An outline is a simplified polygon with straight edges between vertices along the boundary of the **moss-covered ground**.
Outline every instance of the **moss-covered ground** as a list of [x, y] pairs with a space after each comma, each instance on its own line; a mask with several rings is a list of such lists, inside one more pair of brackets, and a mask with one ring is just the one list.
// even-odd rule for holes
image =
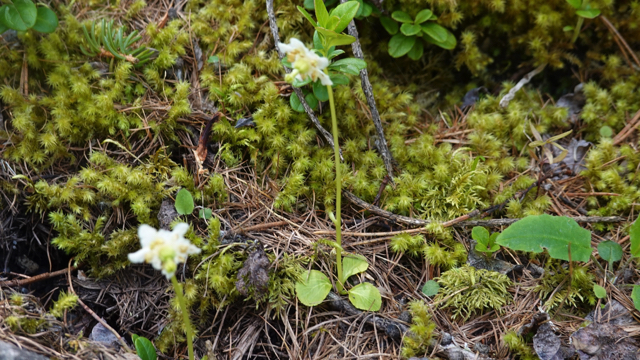
[[[342, 155], [343, 189], [389, 213], [432, 222], [418, 229], [376, 211], [366, 211], [343, 196], [344, 251], [365, 255], [371, 268], [356, 281], [370, 281], [380, 290], [384, 301], [378, 316], [410, 328], [403, 335], [373, 324], [372, 313], [351, 314], [332, 302], [308, 309], [296, 300], [294, 285], [305, 269], [314, 268], [333, 274], [332, 225], [328, 214], [336, 204], [333, 151], [305, 113], [293, 110], [263, 1], [53, 0], [47, 3], [60, 18], [58, 29], [50, 34], [5, 32], [0, 42], [0, 338], [59, 359], [117, 358], [124, 353], [86, 339], [97, 320], [74, 300], [79, 299], [130, 343], [131, 332], [151, 339], [162, 358], [187, 358], [184, 328], [168, 280], [148, 266], [130, 264], [126, 255], [140, 248], [136, 228], [141, 224], [167, 228], [181, 220], [192, 225], [187, 237], [203, 251], [178, 272], [196, 328], [196, 355], [216, 359], [293, 358], [297, 359], [453, 357], [442, 341], [452, 341], [457, 352], [495, 358], [535, 358], [531, 337], [517, 332], [542, 308], [548, 312], [564, 345], [589, 312], [615, 300], [635, 314], [630, 285], [639, 281], [635, 261], [629, 261], [629, 225], [636, 219], [640, 202], [640, 91], [640, 3], [636, 1], [591, 0], [589, 5], [602, 11], [599, 17], [585, 20], [576, 42], [571, 42], [578, 17], [566, 0], [388, 0], [367, 3], [388, 15], [398, 9], [413, 15], [425, 7], [434, 10], [440, 24], [456, 35], [457, 45], [452, 51], [428, 45], [419, 61], [388, 55], [389, 36], [376, 14], [356, 20], [377, 107], [394, 163], [393, 182], [388, 179], [370, 109], [358, 76], [335, 89]], [[615, 282], [604, 282], [597, 251], [593, 262], [571, 264], [502, 248], [494, 257], [517, 267], [506, 275], [465, 265], [472, 250], [470, 222], [446, 223], [477, 210], [492, 233], [505, 229], [498, 220], [542, 214], [590, 218], [580, 224], [592, 232], [593, 246], [610, 239], [624, 248]], [[139, 64], [103, 54], [89, 54], [85, 30], [100, 33], [103, 18], [127, 34], [137, 29], [142, 37], [134, 46], [152, 48], [153, 59]], [[280, 38], [312, 42], [313, 30], [296, 8], [303, 0], [274, 2]], [[269, 260], [267, 283], [245, 278], [246, 287], [236, 283], [246, 260], [261, 250]], [[569, 150], [564, 161], [549, 166], [547, 153], [559, 154], [557, 146], [529, 147], [538, 132], [543, 140], [572, 130], [556, 143]], [[180, 217], [174, 210], [175, 194], [184, 187], [193, 195], [196, 211]], [[543, 64], [547, 65], [504, 106], [499, 103], [521, 78]], [[322, 126], [332, 128], [327, 102], [315, 109]], [[421, 291], [424, 283], [435, 278], [440, 284], [440, 294], [430, 297]], [[465, 93], [481, 87], [477, 100], [463, 104]], [[593, 284], [605, 286], [608, 296], [601, 300], [594, 295]], [[211, 209], [210, 219], [199, 215]], [[248, 118], [249, 126], [235, 126]], [[637, 328], [626, 330], [637, 338]], [[598, 221], [615, 215], [616, 221]]]

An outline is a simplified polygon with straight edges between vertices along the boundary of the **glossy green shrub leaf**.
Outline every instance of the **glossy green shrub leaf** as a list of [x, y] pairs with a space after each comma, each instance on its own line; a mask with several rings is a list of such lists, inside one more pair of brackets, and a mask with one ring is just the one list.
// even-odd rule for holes
[[302, 280], [296, 283], [295, 287], [298, 299], [306, 306], [314, 306], [320, 304], [325, 299], [332, 287], [331, 282], [327, 276], [321, 272], [316, 270], [311, 270], [302, 274]]
[[291, 84], [294, 87], [298, 87], [298, 88], [306, 85], [312, 82], [312, 81], [311, 77], [307, 77], [307, 79], [303, 80], [297, 79], [299, 78], [294, 78], [294, 79]]
[[181, 215], [189, 215], [193, 212], [194, 208], [194, 201], [191, 193], [187, 189], [183, 188], [178, 191], [176, 196], [175, 205], [176, 211]]
[[431, 36], [425, 35], [424, 40], [438, 46], [444, 49], [451, 50], [455, 48], [457, 44], [456, 38], [455, 37], [452, 33], [447, 30], [447, 38], [444, 42], [435, 41]]
[[630, 251], [632, 256], [636, 257], [640, 257], [640, 220], [639, 216], [629, 229], [630, 242], [631, 246]]
[[312, 84], [313, 93], [318, 101], [328, 101], [329, 99], [328, 91], [326, 86], [321, 83], [320, 81], [317, 81]]
[[598, 9], [587, 9], [583, 10], [577, 10], [576, 13], [578, 15], [581, 17], [589, 19], [592, 19], [600, 15], [601, 11]]
[[12, 4], [7, 4], [5, 11], [5, 24], [12, 29], [19, 31], [25, 31], [32, 27], [36, 23], [37, 12], [36, 5], [30, 0], [14, 0]]
[[399, 27], [398, 23], [392, 19], [388, 17], [383, 15], [384, 16], [380, 16], [380, 21], [382, 25], [385, 29], [390, 35], [394, 35], [398, 33]]
[[302, 113], [305, 112], [304, 106], [302, 104], [299, 98], [296, 93], [292, 93], [290, 97], [290, 104], [291, 106], [294, 111]]
[[346, 76], [342, 74], [330, 74], [330, 78], [333, 83], [333, 85], [348, 85], [349, 83], [349, 78]]
[[328, 52], [330, 53], [327, 54], [327, 58], [330, 60], [342, 54], [344, 54], [344, 51], [339, 49], [334, 49]]
[[314, 0], [314, 5], [315, 13], [318, 25], [319, 26], [326, 28], [328, 28], [327, 25], [329, 21], [329, 15], [323, 0]]
[[58, 25], [58, 19], [56, 15], [50, 8], [43, 6], [39, 6], [37, 9], [37, 15], [36, 22], [33, 27], [33, 29], [39, 32], [46, 33], [50, 33], [54, 32]]
[[351, 20], [355, 17], [360, 5], [357, 1], [349, 1], [339, 5], [332, 10], [330, 14], [331, 16], [335, 16], [339, 18], [337, 25], [334, 30], [339, 33], [343, 31], [347, 27]]
[[640, 285], [634, 285], [633, 288], [631, 296], [634, 306], [636, 310], [640, 311]]
[[352, 36], [343, 34], [339, 34], [331, 30], [321, 27], [316, 28], [323, 42], [323, 47], [340, 46], [345, 45], [349, 45], [354, 42], [355, 42], [355, 38]]
[[212, 210], [208, 208], [204, 208], [199, 210], [199, 218], [204, 219], [208, 219], [212, 218]]
[[157, 355], [154, 346], [151, 341], [144, 337], [137, 336], [137, 337], [134, 341], [135, 346], [137, 354], [141, 360], [157, 360]]
[[388, 49], [389, 53], [392, 57], [397, 58], [402, 56], [408, 53], [413, 47], [416, 41], [416, 36], [408, 37], [399, 32], [391, 38], [389, 42]]
[[357, 308], [361, 310], [368, 311], [378, 311], [381, 307], [381, 296], [379, 290], [374, 286], [367, 282], [358, 284], [349, 291], [349, 299], [352, 304]]
[[391, 16], [393, 19], [399, 22], [406, 23], [413, 23], [414, 21], [411, 17], [410, 15], [405, 12], [401, 11], [394, 11]]
[[424, 22], [429, 20], [433, 14], [433, 12], [432, 11], [428, 9], [424, 9], [417, 14], [415, 18], [415, 24], [420, 24]]
[[9, 29], [9, 26], [5, 24], [4, 17], [5, 12], [7, 8], [7, 5], [4, 5], [0, 6], [0, 35]]
[[534, 216], [528, 216], [512, 224], [497, 237], [497, 244], [516, 250], [540, 253], [546, 248], [552, 258], [569, 261], [569, 245], [571, 249], [571, 260], [588, 262], [592, 251], [591, 244], [591, 234], [588, 230], [581, 228], [575, 220], [567, 217], [552, 216], [545, 214]]
[[448, 36], [447, 29], [433, 22], [429, 22], [421, 25], [421, 28], [424, 33], [428, 35], [436, 41], [438, 42], [442, 42], [446, 41]]
[[580, 9], [582, 6], [582, 0], [566, 0], [572, 7], [576, 9]]
[[597, 284], [594, 284], [593, 289], [593, 291], [597, 298], [602, 299], [606, 298], [607, 297], [607, 293], [605, 288]]
[[353, 254], [343, 257], [343, 277], [342, 282], [344, 283], [350, 277], [356, 274], [364, 272], [367, 270], [369, 265], [367, 261], [362, 255]]
[[401, 32], [406, 36], [410, 36], [417, 35], [422, 29], [420, 25], [418, 25], [407, 23], [403, 23], [400, 28]]
[[358, 75], [361, 69], [366, 68], [366, 61], [356, 58], [348, 58], [342, 59], [336, 61], [329, 66], [329, 69], [340, 72], [352, 75]]
[[362, 3], [361, 9], [360, 7], [358, 11], [359, 14], [356, 15], [357, 18], [362, 18], [369, 17], [373, 12], [373, 7], [368, 3]]
[[305, 92], [305, 99], [307, 103], [311, 108], [315, 110], [318, 106], [318, 100], [314, 95], [313, 93], [309, 92]]
[[418, 40], [417, 40], [412, 48], [407, 54], [408, 57], [413, 60], [418, 60], [422, 57], [424, 50], [424, 46], [422, 41]]
[[[317, 23], [309, 13], [303, 8], [299, 6], [297, 6], [297, 8], [302, 15], [311, 23], [314, 28], [318, 27]], [[306, 5], [306, 0], [305, 2], [305, 7]]]
[[438, 282], [434, 280], [428, 280], [424, 285], [421, 290], [423, 294], [429, 297], [436, 296], [440, 289], [440, 286]]

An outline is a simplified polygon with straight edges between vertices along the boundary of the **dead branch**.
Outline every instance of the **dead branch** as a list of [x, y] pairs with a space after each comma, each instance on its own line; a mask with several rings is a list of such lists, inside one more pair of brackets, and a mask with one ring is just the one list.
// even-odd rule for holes
[[[333, 148], [334, 144], [332, 134], [325, 129], [320, 123], [314, 112], [306, 101], [300, 88], [293, 87], [293, 90], [298, 97], [310, 119], [323, 136], [329, 145]], [[273, 6], [273, 0], [266, 0], [266, 6], [269, 19], [269, 23], [272, 34], [278, 55], [281, 60], [284, 58], [284, 54], [277, 45], [280, 41], [275, 14]], [[287, 74], [291, 72], [291, 69], [284, 67]], [[342, 152], [340, 149], [340, 156], [343, 161]]]
[[509, 91], [500, 101], [499, 105], [503, 108], [507, 107], [510, 101], [514, 98], [516, 93], [525, 85], [530, 82], [533, 77], [543, 71], [547, 64], [546, 63], [541, 65], [526, 75], [511, 89]]
[[[45, 273], [24, 279], [17, 279], [0, 282], [0, 287], [5, 287], [24, 286], [33, 283], [51, 278], [56, 276], [63, 275], [69, 270], [67, 269], [64, 269], [53, 272]], [[70, 270], [75, 270], [78, 268], [74, 266]]]
[[[393, 157], [389, 150], [382, 125], [380, 115], [376, 106], [375, 100], [372, 87], [368, 77], [368, 72], [366, 67], [360, 71], [361, 85], [371, 111], [372, 119], [376, 129], [378, 138], [375, 142], [377, 148], [382, 158], [389, 177], [393, 183]], [[353, 19], [348, 26], [348, 33], [355, 38], [355, 42], [351, 44], [353, 53], [355, 57], [364, 60], [363, 52], [359, 40], [358, 32]], [[346, 3], [347, 0], [341, 0], [341, 3]]]

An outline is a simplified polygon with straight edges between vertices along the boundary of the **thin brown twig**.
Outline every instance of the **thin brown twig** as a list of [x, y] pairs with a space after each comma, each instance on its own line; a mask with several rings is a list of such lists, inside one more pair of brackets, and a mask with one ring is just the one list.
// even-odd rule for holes
[[[48, 279], [52, 277], [63, 275], [69, 270], [67, 269], [64, 269], [53, 272], [45, 273], [24, 279], [17, 279], [0, 282], [0, 287], [24, 286], [32, 283], [37, 282]], [[78, 269], [74, 265], [71, 269], [72, 271]]]
[[640, 109], [624, 128], [614, 137], [613, 142], [614, 145], [618, 145], [622, 142], [629, 136], [633, 133], [634, 130], [640, 126]]
[[605, 24], [613, 34], [617, 37], [618, 37], [625, 47], [636, 63], [636, 65], [640, 67], [640, 61], [628, 44], [624, 38], [622, 37], [618, 31], [604, 15], [600, 16], [600, 17]]

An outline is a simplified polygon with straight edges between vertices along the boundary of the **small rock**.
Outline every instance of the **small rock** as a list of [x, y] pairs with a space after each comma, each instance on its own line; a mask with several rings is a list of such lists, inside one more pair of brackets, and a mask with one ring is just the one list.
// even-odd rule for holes
[[484, 87], [480, 87], [469, 90], [462, 99], [462, 102], [461, 109], [465, 109], [465, 108], [473, 105], [479, 100], [481, 92], [482, 93], [488, 93], [488, 90]]
[[591, 322], [607, 323], [618, 326], [637, 325], [637, 323], [630, 312], [620, 303], [613, 298], [609, 303], [608, 302], [602, 312], [597, 309], [593, 311], [586, 316], [585, 319]]
[[48, 360], [48, 358], [25, 349], [21, 349], [14, 345], [8, 342], [0, 341], [0, 360]]
[[580, 329], [571, 335], [573, 345], [577, 351], [580, 360], [635, 360], [640, 359], [640, 350], [635, 340], [626, 332], [619, 327], [611, 324], [605, 323], [600, 324], [594, 322], [588, 326]]
[[160, 229], [170, 230], [170, 225], [179, 215], [175, 208], [174, 203], [171, 199], [167, 198], [162, 201], [160, 209], [157, 216], [159, 223]]
[[101, 343], [107, 347], [115, 348], [119, 346], [119, 342], [117, 337], [109, 330], [102, 325], [101, 323], [97, 323], [93, 328], [91, 333], [89, 337], [90, 340]]

